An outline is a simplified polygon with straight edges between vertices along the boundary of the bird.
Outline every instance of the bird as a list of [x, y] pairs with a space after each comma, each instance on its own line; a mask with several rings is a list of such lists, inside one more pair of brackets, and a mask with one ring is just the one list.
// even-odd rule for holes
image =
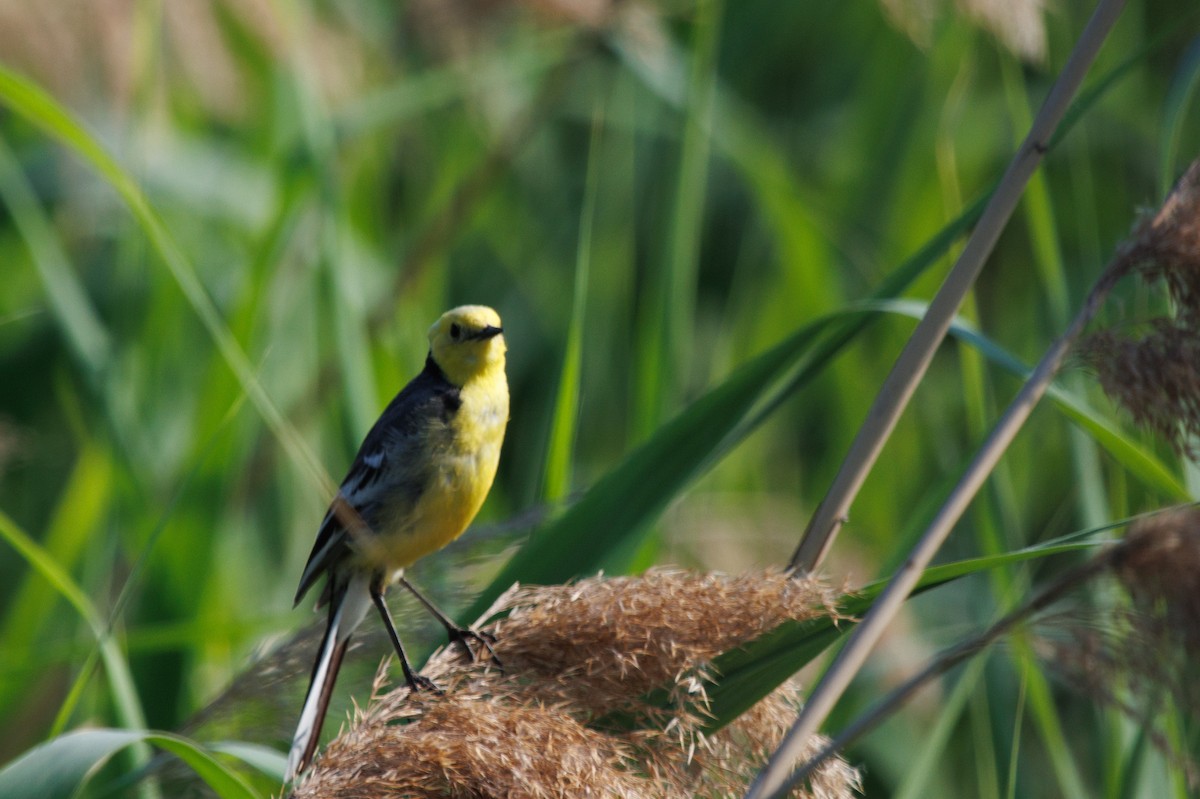
[[429, 349], [423, 370], [396, 395], [367, 434], [319, 528], [314, 546], [301, 576], [294, 607], [322, 576], [326, 581], [316, 609], [327, 608], [328, 619], [288, 757], [284, 782], [291, 782], [310, 765], [337, 675], [351, 635], [373, 604], [380, 615], [400, 661], [407, 684], [414, 690], [438, 690], [430, 680], [415, 673], [409, 662], [383, 597], [387, 587], [398, 582], [414, 594], [448, 631], [450, 639], [474, 658], [468, 639], [491, 651], [492, 636], [459, 626], [421, 594], [404, 576], [405, 568], [460, 536], [476, 515], [493, 484], [509, 414], [509, 396], [505, 367], [506, 345], [498, 312], [482, 305], [465, 305], [445, 312], [428, 331]]

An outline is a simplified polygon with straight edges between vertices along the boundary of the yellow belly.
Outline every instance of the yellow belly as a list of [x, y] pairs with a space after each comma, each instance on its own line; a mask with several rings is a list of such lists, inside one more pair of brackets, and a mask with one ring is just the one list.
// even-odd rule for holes
[[428, 468], [425, 487], [415, 503], [399, 502], [393, 504], [394, 512], [379, 519], [373, 535], [356, 547], [358, 562], [375, 569], [398, 573], [422, 557], [440, 549], [462, 534], [482, 506], [495, 477], [508, 414], [507, 387], [501, 383], [498, 390], [484, 393], [463, 388], [461, 409], [447, 430], [431, 436]]

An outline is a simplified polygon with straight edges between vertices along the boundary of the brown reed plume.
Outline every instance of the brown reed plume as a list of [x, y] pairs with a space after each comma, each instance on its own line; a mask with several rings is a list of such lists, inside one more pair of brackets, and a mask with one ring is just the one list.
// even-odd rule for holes
[[1164, 437], [1179, 453], [1194, 459], [1200, 458], [1200, 162], [1195, 162], [1177, 183], [1159, 211], [1139, 225], [1134, 238], [1124, 254], [1125, 271], [1135, 271], [1145, 282], [1163, 282], [1172, 305], [1171, 316], [1152, 319], [1130, 331], [1102, 330], [1083, 340], [1078, 351], [1084, 362], [1094, 369], [1105, 392], [1124, 408], [1136, 422]]
[[1125, 539], [1100, 557], [1123, 588], [1129, 602], [1095, 612], [1069, 615], [1049, 620], [1039, 641], [1038, 651], [1052, 669], [1064, 676], [1067, 685], [1128, 716], [1159, 751], [1185, 775], [1192, 788], [1200, 787], [1200, 768], [1164, 727], [1165, 709], [1171, 707], [1187, 728], [1183, 740], [1200, 728], [1200, 508], [1194, 505], [1150, 516], [1134, 524]]
[[[800, 700], [795, 685], [784, 685], [735, 722], [710, 735], [702, 731], [706, 713], [705, 678], [707, 664], [720, 653], [746, 643], [789, 619], [806, 619], [831, 613], [833, 595], [816, 580], [797, 580], [778, 570], [733, 576], [654, 569], [639, 577], [594, 578], [567, 585], [516, 589], [500, 599], [494, 611], [508, 615], [487, 628], [496, 635], [495, 653], [505, 666], [503, 672], [490, 663], [468, 664], [454, 648], [435, 654], [423, 672], [445, 689], [445, 694], [417, 693], [402, 686], [374, 699], [327, 748], [295, 790], [294, 797], [603, 797], [718, 797], [740, 793], [780, 739]], [[853, 796], [858, 784], [858, 774], [841, 760], [829, 760], [803, 795], [823, 799]], [[645, 695], [666, 688], [668, 706], [646, 704]], [[615, 714], [634, 720], [632, 724], [594, 724]], [[824, 739], [813, 739], [814, 752]]]

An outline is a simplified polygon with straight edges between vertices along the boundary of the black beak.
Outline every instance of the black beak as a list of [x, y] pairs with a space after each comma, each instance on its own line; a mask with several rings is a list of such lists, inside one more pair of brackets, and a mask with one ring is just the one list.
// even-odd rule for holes
[[504, 328], [490, 325], [483, 328], [477, 332], [471, 335], [471, 338], [482, 340], [490, 339], [503, 332]]

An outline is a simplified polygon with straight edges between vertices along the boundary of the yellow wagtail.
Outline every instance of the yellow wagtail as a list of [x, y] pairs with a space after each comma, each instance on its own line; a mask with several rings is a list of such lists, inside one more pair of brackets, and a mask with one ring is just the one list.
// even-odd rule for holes
[[322, 523], [295, 596], [297, 604], [322, 574], [327, 578], [318, 607], [328, 605], [328, 620], [288, 759], [286, 781], [290, 781], [306, 768], [314, 753], [338, 671], [351, 634], [374, 603], [383, 620], [411, 689], [433, 689], [433, 683], [412, 671], [382, 594], [396, 580], [415, 594], [448, 630], [451, 639], [472, 654], [466, 640], [471, 637], [486, 647], [488, 642], [471, 630], [457, 626], [404, 579], [403, 570], [423, 556], [440, 549], [461, 534], [480, 508], [494, 480], [510, 408], [505, 368], [505, 347], [499, 314], [485, 306], [461, 306], [443, 314], [429, 331], [430, 350], [423, 371], [401, 390], [368, 433]]

